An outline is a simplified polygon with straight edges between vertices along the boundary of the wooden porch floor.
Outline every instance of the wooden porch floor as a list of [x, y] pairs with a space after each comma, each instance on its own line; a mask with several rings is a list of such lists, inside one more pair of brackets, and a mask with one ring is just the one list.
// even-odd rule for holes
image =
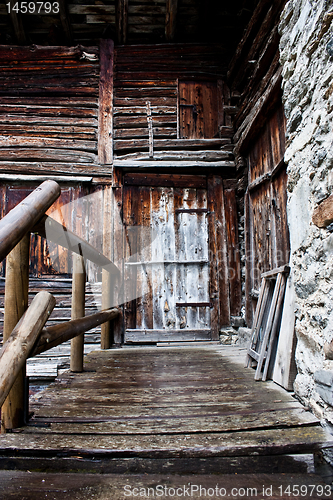
[[200, 346], [129, 348], [92, 352], [85, 357], [85, 372], [80, 374], [65, 372], [43, 391], [35, 395], [29, 406], [34, 413], [28, 425], [17, 432], [0, 436], [0, 469], [8, 468], [8, 462], [18, 468], [46, 470], [85, 470], [109, 473], [144, 472], [212, 472], [237, 473], [250, 468], [251, 472], [289, 471], [294, 460], [289, 454], [307, 454], [328, 446], [333, 446], [332, 437], [327, 435], [316, 418], [288, 393], [272, 382], [255, 382], [253, 369], [244, 369], [245, 351], [227, 346], [205, 344]]

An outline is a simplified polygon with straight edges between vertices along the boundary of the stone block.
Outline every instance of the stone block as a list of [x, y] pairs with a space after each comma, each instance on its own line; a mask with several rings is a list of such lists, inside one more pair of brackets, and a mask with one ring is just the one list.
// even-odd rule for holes
[[332, 387], [333, 385], [333, 372], [331, 371], [323, 370], [319, 370], [314, 373], [314, 379], [316, 383], [330, 387]]
[[238, 333], [237, 345], [243, 346], [247, 348], [250, 343], [251, 337], [251, 328], [241, 327], [238, 329], [237, 335]]
[[233, 327], [236, 328], [243, 327], [245, 326], [245, 322], [243, 317], [239, 316], [231, 316], [230, 318], [230, 322]]
[[321, 228], [325, 228], [333, 222], [333, 193], [321, 203], [319, 205], [313, 212], [312, 221], [315, 225]]

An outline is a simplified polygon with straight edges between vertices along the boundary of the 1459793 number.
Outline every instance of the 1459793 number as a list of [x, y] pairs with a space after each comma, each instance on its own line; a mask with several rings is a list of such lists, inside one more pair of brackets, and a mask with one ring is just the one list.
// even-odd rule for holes
[[26, 14], [58, 14], [60, 9], [59, 2], [51, 2], [31, 1], [29, 2], [24, 1], [20, 2], [9, 2], [6, 4], [8, 13], [12, 12]]
[[278, 487], [280, 497], [281, 496], [300, 497], [313, 498], [311, 497], [318, 498], [332, 497], [331, 496], [332, 493], [330, 485], [313, 485], [309, 485], [305, 485], [281, 486]]

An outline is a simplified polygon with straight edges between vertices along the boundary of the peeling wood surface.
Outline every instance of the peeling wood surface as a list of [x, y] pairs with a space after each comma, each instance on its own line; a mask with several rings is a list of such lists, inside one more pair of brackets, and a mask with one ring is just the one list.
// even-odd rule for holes
[[252, 370], [243, 368], [244, 350], [219, 346], [191, 347], [122, 349], [90, 353], [85, 360], [85, 371], [81, 374], [66, 372], [30, 403], [35, 416], [21, 433], [1, 435], [0, 440], [1, 455], [10, 455], [15, 448], [16, 456], [26, 456], [32, 449], [35, 459], [48, 451], [54, 453], [61, 450], [62, 456], [72, 456], [73, 451], [97, 457], [124, 458], [133, 456], [150, 458], [183, 457], [237, 457], [253, 455], [282, 455], [286, 453], [305, 453], [332, 444], [331, 440], [320, 426], [316, 418], [287, 393], [271, 382], [255, 382], [251, 374]]
[[[210, 310], [205, 307], [176, 307], [176, 302], [209, 302], [209, 271], [208, 248], [207, 194], [206, 187], [180, 187], [182, 176], [171, 177], [168, 186], [162, 187], [167, 176], [158, 176], [153, 184], [155, 187], [133, 185], [140, 179], [140, 174], [125, 176], [123, 215], [124, 219], [126, 245], [125, 250], [125, 281], [128, 297], [133, 298], [125, 306], [126, 330], [125, 341], [135, 341], [135, 335], [128, 331], [137, 329], [137, 342], [167, 340], [169, 330], [172, 339], [172, 331], [177, 330], [179, 335], [173, 336], [178, 341], [182, 330], [188, 340], [187, 331], [191, 332], [190, 336], [193, 340], [200, 339], [200, 330], [210, 330]], [[157, 335], [156, 331], [164, 330], [164, 334]], [[152, 186], [152, 176], [148, 184]], [[197, 331], [197, 337], [193, 335], [193, 331]], [[187, 177], [191, 184], [192, 177]], [[139, 332], [145, 330], [144, 336]], [[207, 332], [203, 338], [208, 339]], [[150, 341], [149, 330], [152, 335]]]

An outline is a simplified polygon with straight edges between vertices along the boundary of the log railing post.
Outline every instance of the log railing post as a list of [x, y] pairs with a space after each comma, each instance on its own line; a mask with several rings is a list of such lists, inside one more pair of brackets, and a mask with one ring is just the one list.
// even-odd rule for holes
[[[74, 320], [85, 316], [85, 285], [86, 279], [85, 262], [82, 256], [77, 254], [73, 254], [73, 271], [72, 294], [72, 306], [71, 319]], [[70, 369], [73, 372], [83, 372], [84, 342], [84, 333], [71, 340], [71, 346]]]
[[[24, 313], [27, 308], [28, 304], [29, 270], [30, 232], [22, 238], [22, 239], [13, 249], [8, 255], [6, 261], [5, 301], [3, 339], [4, 344], [11, 334], [14, 328]], [[4, 433], [8, 430], [20, 427], [24, 424], [24, 397], [25, 377], [26, 369], [24, 364], [17, 377], [1, 409], [1, 432]]]
[[[102, 300], [101, 305], [103, 310], [109, 309], [111, 307], [112, 299], [112, 292], [111, 281], [112, 281], [110, 273], [106, 269], [102, 269]], [[108, 322], [101, 324], [101, 349], [109, 349], [111, 346], [111, 324], [109, 320]]]
[[0, 354], [0, 406], [4, 401], [26, 361], [44, 326], [53, 309], [56, 302], [54, 297], [48, 292], [42, 291], [35, 296], [31, 304], [20, 320], [17, 324], [4, 344]]

